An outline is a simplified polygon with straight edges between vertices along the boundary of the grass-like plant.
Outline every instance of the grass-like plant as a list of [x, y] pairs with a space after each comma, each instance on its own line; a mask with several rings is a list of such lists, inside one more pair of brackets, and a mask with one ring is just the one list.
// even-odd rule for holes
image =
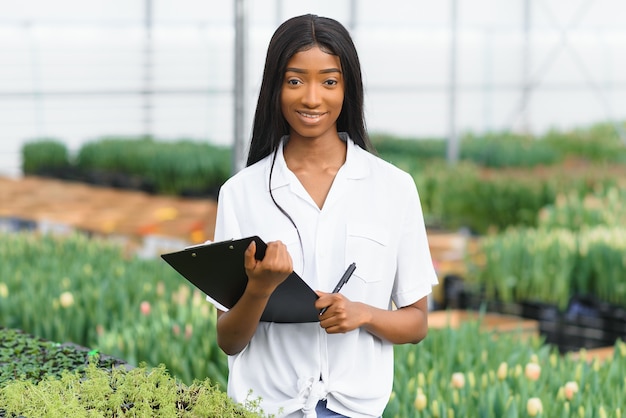
[[9, 328], [18, 329], [52, 341], [72, 342], [86, 347], [97, 349], [135, 365], [144, 360], [153, 367], [163, 363], [182, 381], [189, 383], [195, 378], [210, 377], [212, 381], [225, 387], [227, 374], [226, 357], [215, 341], [214, 323], [216, 319], [215, 309], [189, 284], [160, 260], [139, 258], [126, 255], [119, 244], [77, 233], [63, 237], [25, 233], [0, 234], [0, 324]]
[[464, 323], [459, 329], [446, 328], [439, 330], [431, 330], [425, 340], [417, 346], [405, 345], [395, 347], [396, 359], [394, 391], [383, 418], [462, 417], [509, 418], [536, 417], [563, 418], [622, 417], [626, 396], [626, 344], [620, 341], [615, 344], [612, 358], [605, 361], [587, 359], [585, 351], [578, 357], [571, 354], [561, 355], [555, 348], [543, 344], [541, 338], [522, 338], [521, 332], [499, 333], [481, 330], [480, 321]]
[[591, 296], [620, 307], [626, 307], [626, 285], [623, 274], [626, 269], [626, 230], [623, 225], [626, 219], [626, 194], [615, 187], [582, 195], [576, 192], [559, 196], [553, 205], [547, 206], [538, 214], [538, 228], [510, 228], [498, 234], [482, 237], [480, 241], [480, 251], [483, 256], [471, 271], [468, 280], [484, 286], [488, 297], [497, 298], [505, 302], [519, 302], [528, 301], [555, 304], [562, 310], [566, 308], [571, 297], [575, 295]]
[[[50, 383], [48, 378], [39, 383], [20, 383], [23, 372], [11, 373], [9, 394], [0, 399], [0, 410], [12, 399], [46, 399], [49, 404], [61, 407], [54, 391], [71, 386], [78, 391], [86, 390], [90, 394], [80, 399], [94, 399], [92, 403], [132, 416], [145, 401], [133, 398], [123, 390], [111, 392], [110, 388], [141, 386], [141, 398], [174, 400], [175, 409], [185, 404], [202, 404], [193, 394], [210, 390], [196, 387], [194, 381], [208, 379], [220, 389], [225, 388], [226, 359], [215, 343], [215, 312], [203, 298], [158, 260], [140, 260], [124, 255], [116, 245], [78, 235], [60, 237], [32, 234], [4, 234], [0, 239], [0, 322], [55, 341], [71, 341], [82, 336], [91, 336], [91, 340], [76, 343], [137, 365], [147, 362], [147, 369], [122, 376], [128, 386], [117, 384], [94, 371], [92, 383], [81, 381], [81, 389], [75, 384]], [[475, 325], [468, 324], [459, 330], [431, 330], [426, 340], [417, 345], [396, 346], [394, 393], [384, 414], [385, 418], [447, 416], [526, 417], [526, 403], [535, 398], [542, 402], [545, 417], [578, 417], [581, 406], [586, 411], [582, 416], [598, 416], [601, 407], [613, 415], [625, 397], [626, 349], [621, 342], [616, 345], [612, 362], [589, 364], [557, 353], [539, 339], [522, 340], [516, 336], [485, 334]], [[179, 387], [164, 380], [163, 387], [175, 388], [172, 393], [154, 398], [148, 374], [158, 381], [159, 371], [147, 372], [149, 368], [162, 365], [180, 384], [195, 388], [182, 397]], [[536, 379], [527, 377], [525, 369], [527, 363], [537, 363], [543, 370]], [[564, 388], [572, 380], [580, 389], [575, 397], [567, 399]], [[23, 410], [23, 416], [45, 416]], [[195, 416], [186, 409], [182, 416]], [[85, 406], [68, 401], [77, 408]], [[63, 361], [63, 368], [71, 366]]]
[[70, 167], [70, 157], [69, 152], [65, 144], [58, 139], [46, 138], [40, 138], [40, 139], [29, 141], [22, 146], [22, 170], [25, 175], [36, 175], [59, 176], [61, 171]]

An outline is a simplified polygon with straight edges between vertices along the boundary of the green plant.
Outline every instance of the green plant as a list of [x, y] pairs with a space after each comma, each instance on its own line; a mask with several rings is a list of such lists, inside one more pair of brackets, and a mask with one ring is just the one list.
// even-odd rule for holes
[[519, 332], [503, 333], [480, 330], [480, 320], [465, 323], [457, 330], [450, 328], [430, 330], [427, 338], [418, 345], [401, 345], [395, 347], [396, 362], [395, 367], [394, 390], [383, 417], [388, 418], [456, 417], [513, 418], [534, 416], [528, 407], [540, 403], [544, 412], [535, 416], [572, 418], [605, 416], [618, 417], [623, 413], [623, 400], [626, 396], [624, 377], [626, 370], [626, 344], [620, 341], [615, 344], [612, 360], [587, 362], [584, 352], [578, 359], [570, 354], [562, 356], [553, 348], [543, 344], [541, 339], [522, 340]]
[[587, 293], [595, 296], [600, 300], [622, 307], [626, 308], [626, 281], [624, 275], [626, 268], [626, 226], [611, 226], [607, 225], [583, 230], [580, 234], [580, 275], [576, 277], [580, 287], [585, 286]]
[[125, 255], [119, 244], [78, 234], [63, 237], [24, 233], [14, 234], [0, 234], [0, 310], [0, 323], [9, 328], [20, 329], [51, 341], [73, 342], [82, 346], [98, 349], [134, 364], [145, 361], [154, 367], [163, 362], [181, 381], [190, 382], [195, 378], [210, 377], [212, 381], [225, 386], [227, 373], [226, 356], [217, 346], [214, 329], [216, 314], [214, 307], [203, 299], [200, 293], [160, 260], [138, 258]]
[[492, 171], [487, 172], [470, 163], [460, 163], [455, 166], [450, 166], [444, 163], [431, 162], [417, 170], [411, 171], [417, 184], [426, 218], [449, 229], [456, 229], [466, 227], [478, 233], [484, 234], [492, 229], [502, 230], [509, 226], [532, 226], [536, 224], [536, 214], [540, 209], [554, 200], [554, 181], [539, 181], [533, 175], [500, 171], [496, 172]]
[[104, 137], [83, 145], [79, 151], [76, 160], [76, 166], [88, 176], [101, 178], [101, 181], [114, 184], [121, 182], [123, 176], [135, 183], [142, 183], [152, 186], [157, 193], [178, 195], [202, 193], [216, 190], [230, 175], [230, 149], [203, 142], [189, 140], [159, 141], [149, 138]]
[[560, 161], [562, 157], [550, 145], [531, 136], [525, 135], [518, 135], [506, 132], [477, 135], [469, 133], [464, 136], [461, 143], [461, 159], [471, 161], [481, 166], [498, 168], [507, 167], [531, 167], [539, 165], [551, 165]]
[[231, 417], [250, 418], [263, 416], [256, 401], [249, 402], [245, 405], [237, 405], [208, 380], [196, 381], [189, 386], [182, 384], [170, 376], [164, 367], [149, 368], [144, 364], [130, 370], [122, 367], [116, 367], [106, 371], [90, 363], [82, 373], [66, 371], [58, 378], [47, 378], [35, 383], [28, 380], [19, 380], [11, 382], [0, 388], [0, 407], [13, 416], [41, 417], [46, 416], [89, 417], [97, 416], [136, 417], [205, 417], [224, 418]]
[[578, 251], [576, 235], [567, 229], [554, 229], [550, 230], [526, 228], [508, 229], [501, 234], [486, 237], [480, 242], [481, 251], [485, 256], [484, 263], [473, 278], [469, 279], [484, 285], [487, 297], [505, 302], [518, 302], [527, 301], [549, 303], [565, 310], [572, 294], [577, 291], [572, 286]]
[[604, 225], [614, 227], [626, 225], [626, 191], [616, 187], [594, 189], [586, 194], [582, 195], [577, 191], [572, 191], [567, 194], [559, 194], [556, 198], [554, 203], [542, 208], [538, 216], [538, 226], [545, 228], [567, 228], [573, 230], [579, 230], [583, 228]]
[[0, 328], [0, 387], [13, 380], [29, 380], [35, 382], [54, 376], [59, 377], [65, 370], [73, 370], [80, 373], [91, 361], [95, 366], [106, 369], [125, 363], [110, 356], [103, 356], [97, 355], [97, 350], [89, 350], [70, 344], [64, 344], [56, 343], [29, 335], [17, 330]]
[[22, 148], [22, 170], [25, 175], [53, 175], [63, 169], [67, 169], [70, 165], [69, 153], [66, 146], [58, 140], [54, 139], [42, 138], [25, 143]]
[[618, 306], [626, 307], [626, 284], [623, 279], [623, 272], [626, 268], [626, 231], [623, 226], [626, 219], [626, 194], [613, 186], [583, 195], [576, 191], [558, 197], [553, 205], [546, 206], [539, 214], [538, 228], [510, 228], [501, 233], [483, 237], [480, 241], [480, 252], [485, 256], [480, 265], [475, 265], [468, 280], [484, 287], [488, 297], [506, 302], [536, 301], [555, 304], [564, 309], [573, 295], [589, 295]]
[[370, 138], [378, 153], [381, 157], [393, 163], [406, 161], [443, 160], [446, 156], [446, 144], [444, 139], [416, 138], [404, 138], [388, 134], [378, 133], [374, 133]]
[[616, 122], [614, 123], [604, 122], [566, 131], [561, 131], [554, 129], [549, 131], [541, 137], [541, 140], [547, 144], [565, 158], [570, 157], [579, 158], [596, 162], [603, 162], [626, 163], [626, 149], [621, 138], [618, 134], [616, 124], [621, 124], [621, 130], [626, 129], [626, 122]]

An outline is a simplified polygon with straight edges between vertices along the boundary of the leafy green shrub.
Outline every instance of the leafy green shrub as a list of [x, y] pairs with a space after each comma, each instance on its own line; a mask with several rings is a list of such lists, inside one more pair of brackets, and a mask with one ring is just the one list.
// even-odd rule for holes
[[70, 162], [69, 153], [66, 146], [61, 142], [55, 139], [42, 138], [25, 143], [22, 148], [22, 170], [25, 175], [44, 175], [53, 176], [70, 167]]
[[250, 418], [263, 416], [255, 400], [242, 406], [236, 404], [208, 380], [194, 382], [189, 386], [182, 385], [176, 379], [171, 377], [163, 366], [148, 369], [144, 364], [130, 370], [116, 367], [107, 372], [91, 363], [82, 373], [66, 371], [58, 378], [48, 378], [35, 383], [28, 380], [20, 380], [9, 383], [0, 389], [0, 406], [12, 416], [38, 417], [43, 416], [84, 417], [90, 416], [143, 417], [173, 417]]

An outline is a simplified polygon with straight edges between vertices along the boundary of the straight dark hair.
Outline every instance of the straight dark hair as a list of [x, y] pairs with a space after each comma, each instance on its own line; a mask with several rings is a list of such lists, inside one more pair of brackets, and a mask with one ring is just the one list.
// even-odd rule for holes
[[323, 51], [339, 57], [343, 73], [345, 90], [343, 107], [337, 121], [338, 132], [346, 132], [355, 143], [367, 151], [374, 152], [374, 148], [367, 134], [363, 107], [364, 95], [360, 63], [356, 49], [349, 33], [343, 25], [332, 19], [308, 14], [289, 19], [279, 26], [273, 35], [268, 47], [262, 81], [253, 123], [253, 130], [247, 162], [247, 166], [254, 164], [277, 150], [282, 137], [290, 132], [289, 125], [282, 114], [280, 101], [282, 85], [287, 64], [294, 54], [318, 45]]

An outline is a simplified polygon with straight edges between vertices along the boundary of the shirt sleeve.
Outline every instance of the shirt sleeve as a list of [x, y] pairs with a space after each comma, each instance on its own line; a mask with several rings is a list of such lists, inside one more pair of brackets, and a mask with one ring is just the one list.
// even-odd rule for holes
[[[216, 218], [216, 223], [214, 237], [214, 242], [224, 241], [230, 239], [239, 238], [241, 234], [236, 212], [233, 204], [232, 193], [229, 192], [229, 188], [225, 184], [220, 190], [218, 198], [218, 204]], [[228, 311], [229, 309], [225, 307], [214, 299], [207, 295], [206, 300], [214, 305], [218, 309], [222, 311]]]
[[409, 305], [432, 293], [432, 287], [438, 284], [438, 278], [433, 263], [428, 242], [423, 214], [418, 192], [412, 177], [406, 173], [405, 191], [407, 199], [401, 238], [399, 244], [396, 275], [392, 297], [396, 306], [400, 307]]
[[228, 181], [222, 186], [219, 193], [214, 238], [215, 242], [231, 239], [236, 239], [241, 237], [241, 232], [237, 214], [237, 208], [234, 202], [233, 194]]

